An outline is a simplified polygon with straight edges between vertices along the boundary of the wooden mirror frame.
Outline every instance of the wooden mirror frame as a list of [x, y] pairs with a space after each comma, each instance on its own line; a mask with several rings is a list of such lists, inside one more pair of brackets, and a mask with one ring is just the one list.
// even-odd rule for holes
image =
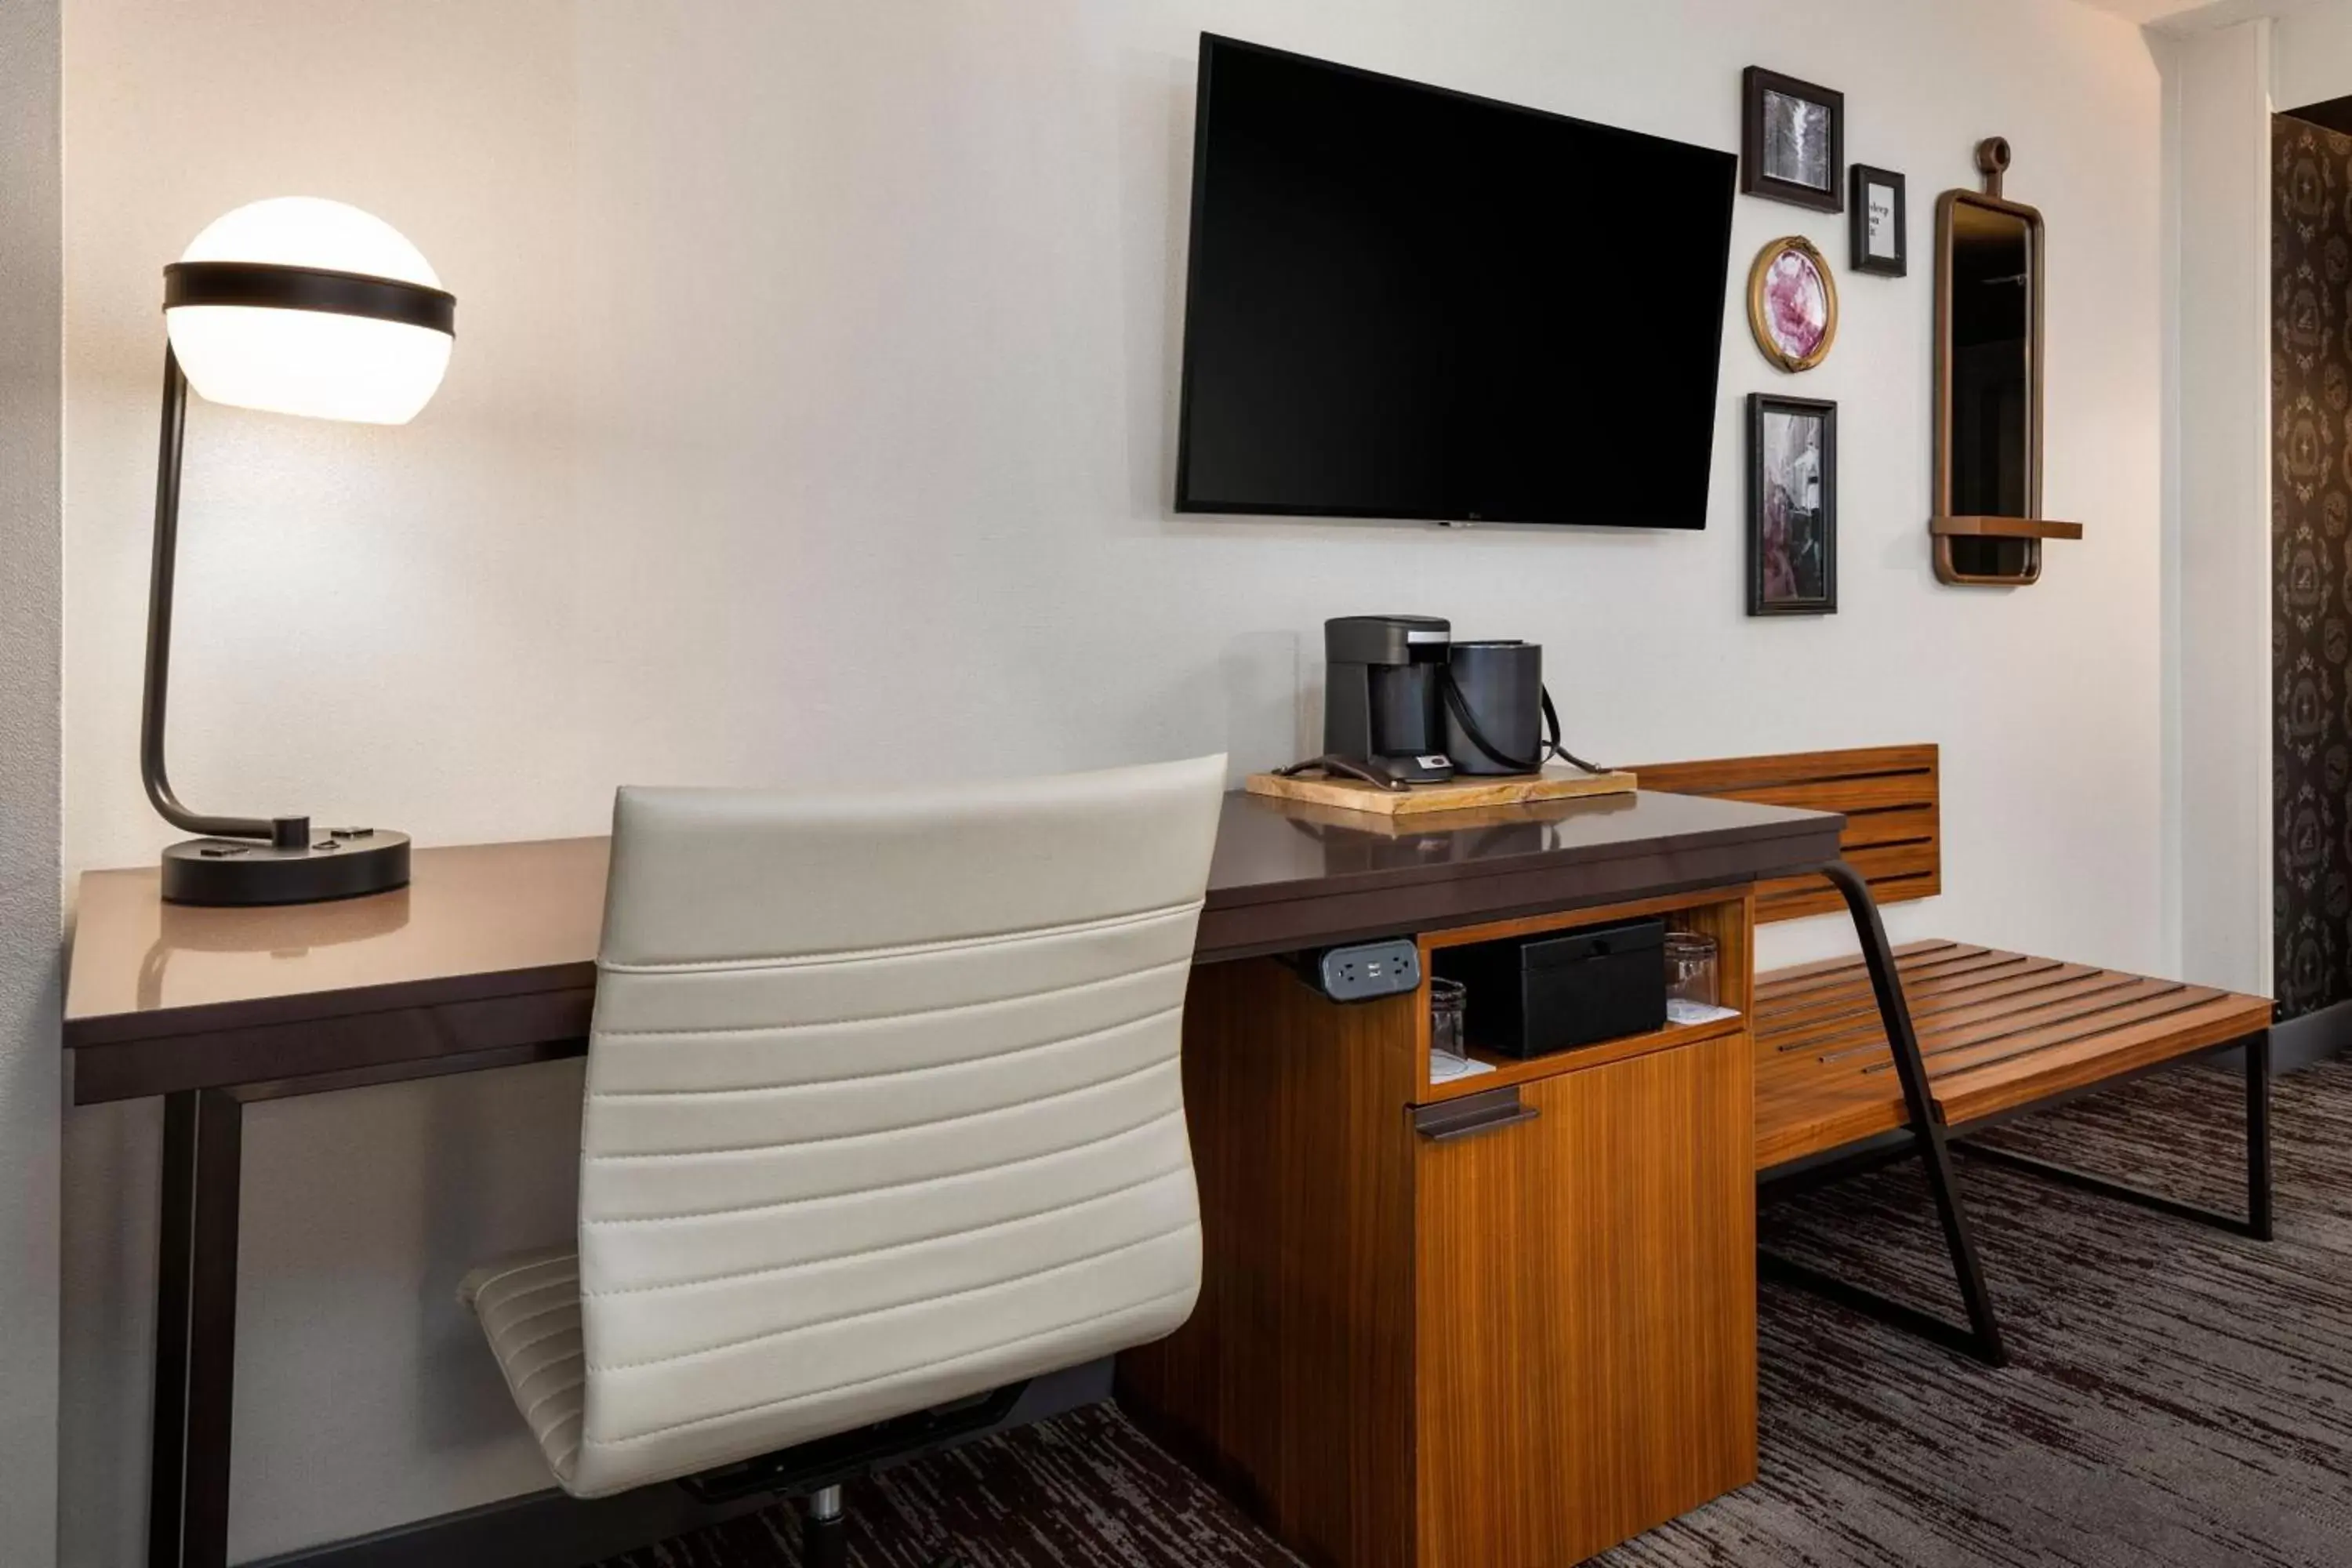
[[[2003, 198], [2001, 184], [2011, 155], [2005, 139], [1995, 137], [1979, 143], [1975, 157], [1984, 179], [1984, 191], [1948, 190], [1937, 200], [1936, 238], [1936, 433], [1933, 515], [1930, 521], [1937, 576], [1945, 584], [2013, 586], [2032, 584], [2040, 578], [2043, 539], [2080, 539], [2083, 525], [2046, 521], [2042, 516], [2044, 446], [2044, 224], [2039, 209]], [[2027, 229], [2029, 307], [2027, 353], [2029, 451], [2026, 517], [1954, 516], [1952, 348], [1955, 222], [1962, 205], [2019, 218]], [[1954, 541], [1960, 538], [2013, 540], [2021, 543], [2019, 569], [2009, 574], [1963, 570], [1956, 558]]]

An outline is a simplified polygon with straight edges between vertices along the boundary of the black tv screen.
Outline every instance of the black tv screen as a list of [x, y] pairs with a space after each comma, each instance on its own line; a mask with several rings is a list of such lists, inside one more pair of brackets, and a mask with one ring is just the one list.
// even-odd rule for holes
[[1705, 526], [1737, 160], [1729, 153], [1456, 93], [1205, 35], [1200, 66], [1176, 503], [1179, 510], [1697, 529]]

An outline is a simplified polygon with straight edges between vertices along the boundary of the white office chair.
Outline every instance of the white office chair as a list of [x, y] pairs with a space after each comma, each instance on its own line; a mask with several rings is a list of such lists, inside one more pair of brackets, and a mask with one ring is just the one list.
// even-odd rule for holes
[[812, 1489], [808, 1559], [839, 1563], [844, 1551], [837, 1484], [899, 1444], [929, 1442], [992, 1394], [1170, 1333], [1192, 1312], [1202, 1276], [1197, 1203], [1178, 1075], [1181, 1013], [1219, 810], [1224, 759], [1213, 758], [1078, 775], [904, 793], [843, 795], [627, 788], [618, 794], [586, 1086], [577, 1249], [487, 1266], [461, 1287], [561, 1487], [587, 1498], [682, 1478], [709, 1496]]

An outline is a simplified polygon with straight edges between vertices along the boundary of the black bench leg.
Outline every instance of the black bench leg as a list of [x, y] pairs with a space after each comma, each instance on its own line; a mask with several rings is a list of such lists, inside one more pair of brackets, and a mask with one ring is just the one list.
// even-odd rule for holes
[[1962, 1208], [1957, 1179], [1901, 986], [1899, 970], [1864, 879], [1842, 859], [1822, 869], [1846, 901], [1857, 931], [1901, 1087], [1917, 1152], [1923, 1162], [1969, 1321], [1964, 1330], [1931, 1314], [1771, 1253], [1761, 1254], [1759, 1264], [1766, 1277], [1809, 1290], [1861, 1313], [1958, 1351], [1995, 1368], [2008, 1365], [2007, 1353]]
[[1972, 1158], [2033, 1174], [2080, 1190], [2266, 1242], [2273, 1239], [2273, 1207], [2270, 1128], [2272, 1056], [2269, 1033], [2266, 1029], [2236, 1044], [2244, 1053], [2247, 1203], [2244, 1215], [2217, 1211], [2070, 1166], [1972, 1141], [1956, 1142], [1953, 1146]]
[[2255, 1239], [2268, 1243], [2274, 1237], [2270, 1104], [2273, 1061], [2270, 1033], [2266, 1029], [2245, 1044], [2245, 1068], [2249, 1221], [2246, 1233]]

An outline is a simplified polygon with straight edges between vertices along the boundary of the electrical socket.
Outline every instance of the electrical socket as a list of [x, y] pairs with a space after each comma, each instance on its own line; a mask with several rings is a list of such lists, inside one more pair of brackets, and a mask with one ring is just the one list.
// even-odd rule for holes
[[1412, 992], [1420, 986], [1422, 975], [1417, 946], [1410, 940], [1395, 939], [1328, 949], [1316, 955], [1306, 977], [1326, 996], [1337, 1002], [1359, 1002]]

